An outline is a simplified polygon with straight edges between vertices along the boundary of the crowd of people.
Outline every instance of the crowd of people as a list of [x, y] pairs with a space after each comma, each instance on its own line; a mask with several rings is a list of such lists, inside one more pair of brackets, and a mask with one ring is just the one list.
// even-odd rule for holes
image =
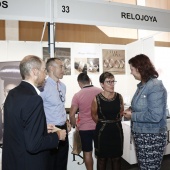
[[[61, 80], [64, 74], [64, 66], [62, 61], [58, 58], [50, 58], [45, 62], [37, 56], [31, 55], [24, 57], [19, 66], [20, 73], [22, 80], [20, 84], [9, 91], [3, 105], [4, 120], [3, 129], [2, 170], [70, 170], [67, 166], [69, 145], [68, 137], [71, 127], [75, 127], [80, 135], [85, 166], [87, 170], [93, 170], [94, 159], [97, 159], [97, 170], [106, 170], [108, 165], [111, 170], [121, 170], [121, 157], [123, 154], [123, 147], [124, 139], [122, 125], [121, 121], [123, 116], [131, 122], [131, 133], [134, 139], [139, 169], [144, 170], [150, 169], [155, 170], [160, 170], [163, 157], [163, 153], [166, 145], [166, 120], [167, 92], [161, 80], [158, 80], [158, 73], [147, 55], [139, 54], [130, 59], [129, 62], [131, 73], [136, 80], [140, 81], [131, 102], [131, 106], [124, 111], [124, 104], [122, 95], [115, 91], [116, 78], [111, 72], [103, 72], [99, 78], [100, 88], [93, 86], [91, 79], [86, 73], [79, 73], [77, 80], [80, 90], [73, 96], [68, 120], [65, 109], [66, 91], [66, 86]], [[96, 158], [92, 156], [93, 150]]]

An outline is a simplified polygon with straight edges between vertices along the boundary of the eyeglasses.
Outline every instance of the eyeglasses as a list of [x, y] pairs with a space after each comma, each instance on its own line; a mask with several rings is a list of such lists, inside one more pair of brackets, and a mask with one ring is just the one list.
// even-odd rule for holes
[[58, 82], [59, 83], [58, 81], [57, 84], [57, 88], [59, 95], [61, 101], [64, 102], [65, 102], [65, 100], [64, 96], [62, 92], [59, 88]]
[[112, 81], [108, 80], [110, 81], [104, 81], [109, 85], [113, 85], [111, 84], [115, 85], [117, 81]]
[[65, 102], [65, 99], [61, 90], [58, 90], [60, 99], [62, 102]]

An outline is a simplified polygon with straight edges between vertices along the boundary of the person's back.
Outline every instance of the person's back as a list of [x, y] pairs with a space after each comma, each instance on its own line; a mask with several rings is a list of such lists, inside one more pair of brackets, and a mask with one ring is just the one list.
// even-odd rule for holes
[[82, 88], [79, 92], [75, 94], [75, 96], [72, 101], [72, 105], [78, 105], [79, 111], [79, 120], [78, 124], [79, 130], [94, 130], [96, 125], [94, 121], [92, 120], [91, 113], [91, 104], [95, 96], [101, 92], [102, 90], [101, 88], [95, 87], [91, 85], [90, 85]]
[[93, 100], [96, 95], [103, 91], [102, 89], [95, 87], [92, 84], [91, 86], [91, 81], [87, 74], [83, 73], [80, 73], [78, 76], [77, 80], [81, 90], [73, 96], [72, 101], [70, 112], [70, 121], [73, 126], [75, 126], [76, 122], [75, 115], [78, 109], [79, 110], [78, 117], [78, 121], [77, 123], [81, 139], [83, 155], [85, 164], [87, 170], [92, 170], [93, 168], [93, 159], [92, 155], [93, 147], [94, 134], [96, 123], [92, 120], [91, 111], [91, 105]]
[[[43, 163], [39, 161], [46, 161], [43, 157], [38, 155], [37, 153], [40, 152], [41, 146], [41, 138], [39, 138], [39, 134], [35, 132], [34, 131], [33, 129], [29, 129], [29, 124], [36, 123], [31, 120], [32, 119], [37, 118], [41, 120], [45, 120], [44, 114], [39, 114], [39, 108], [35, 108], [34, 106], [38, 106], [42, 101], [41, 97], [37, 95], [33, 88], [31, 89], [24, 87], [26, 86], [19, 85], [19, 86], [10, 91], [8, 96], [4, 105], [5, 113], [5, 119], [4, 121], [9, 123], [5, 123], [4, 139], [3, 152], [3, 169], [8, 169], [8, 165], [12, 166], [14, 170], [17, 170], [19, 166], [20, 168], [18, 169], [26, 170], [35, 169], [38, 167], [42, 167], [38, 165]], [[45, 122], [42, 124], [44, 124], [41, 130], [44, 135], [47, 131]], [[33, 136], [28, 133], [34, 133], [34, 136]], [[32, 110], [32, 111], [28, 109], [36, 109], [36, 111]], [[30, 107], [24, 107], [29, 104]], [[26, 140], [26, 143], [22, 142]], [[34, 163], [36, 164], [32, 164], [32, 160]], [[38, 114], [39, 115], [32, 115], [34, 114]], [[43, 153], [41, 151], [40, 155]], [[30, 85], [28, 84], [28, 86], [32, 86]], [[36, 154], [36, 156], [33, 155]], [[22, 132], [25, 131], [24, 133]]]

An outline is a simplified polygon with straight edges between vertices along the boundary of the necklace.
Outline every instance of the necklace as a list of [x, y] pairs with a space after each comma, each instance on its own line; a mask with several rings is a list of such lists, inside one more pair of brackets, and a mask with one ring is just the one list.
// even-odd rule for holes
[[105, 98], [109, 100], [113, 98], [115, 93], [114, 93], [110, 95], [108, 94], [107, 96], [104, 91], [102, 94]]

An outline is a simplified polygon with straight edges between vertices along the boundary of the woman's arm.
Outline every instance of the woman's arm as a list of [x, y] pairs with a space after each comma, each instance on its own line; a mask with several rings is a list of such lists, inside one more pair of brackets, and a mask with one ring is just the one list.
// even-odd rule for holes
[[91, 115], [94, 122], [97, 123], [98, 119], [97, 110], [97, 105], [96, 96], [92, 102], [91, 109]]
[[132, 111], [132, 121], [143, 122], [149, 123], [150, 122], [155, 123], [160, 122], [160, 121], [165, 115], [165, 110], [167, 102], [167, 94], [166, 90], [161, 82], [157, 83], [152, 83], [150, 87], [145, 94], [141, 95], [142, 101], [144, 105], [143, 106], [143, 111], [138, 112], [135, 110], [136, 111]]
[[124, 108], [124, 104], [122, 95], [120, 95], [120, 118], [124, 117], [123, 116]]

